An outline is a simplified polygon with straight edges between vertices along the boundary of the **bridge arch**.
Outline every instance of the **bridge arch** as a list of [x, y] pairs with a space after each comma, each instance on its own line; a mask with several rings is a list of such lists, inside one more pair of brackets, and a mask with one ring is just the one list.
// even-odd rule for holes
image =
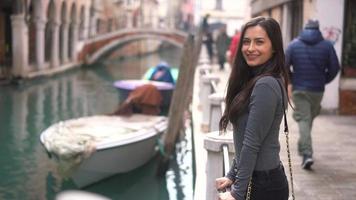
[[115, 32], [101, 37], [96, 38], [88, 42], [83, 49], [82, 54], [86, 59], [85, 59], [88, 64], [92, 64], [101, 57], [111, 50], [120, 45], [133, 41], [145, 39], [151, 39], [164, 41], [168, 42], [177, 47], [182, 48], [188, 35], [187, 33], [181, 31], [175, 30], [167, 30], [145, 29], [130, 29], [132, 30], [127, 30]]

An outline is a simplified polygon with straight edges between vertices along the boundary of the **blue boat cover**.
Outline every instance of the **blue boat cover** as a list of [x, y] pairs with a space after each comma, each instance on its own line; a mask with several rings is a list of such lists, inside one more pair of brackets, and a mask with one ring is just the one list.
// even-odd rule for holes
[[161, 62], [155, 67], [150, 68], [148, 71], [149, 72], [145, 74], [145, 78], [149, 79], [147, 80], [152, 80], [157, 81], [166, 82], [170, 83], [175, 84], [176, 80], [173, 76], [172, 73], [171, 69], [166, 62]]

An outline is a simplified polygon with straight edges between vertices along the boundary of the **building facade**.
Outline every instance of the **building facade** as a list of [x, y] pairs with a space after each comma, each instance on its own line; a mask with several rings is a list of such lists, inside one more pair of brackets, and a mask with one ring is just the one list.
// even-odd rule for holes
[[12, 40], [7, 42], [11, 45], [12, 51], [11, 74], [15, 77], [22, 77], [27, 75], [32, 72], [40, 72], [58, 67], [62, 64], [74, 64], [76, 61], [76, 51], [77, 43], [85, 39], [89, 36], [89, 32], [90, 20], [90, 11], [95, 10], [91, 8], [92, 1], [79, 1], [69, 0], [65, 1], [59, 0], [42, 0], [22, 1], [16, 0], [11, 3], [12, 11], [9, 15], [11, 25], [11, 29], [6, 31], [11, 33]]
[[297, 37], [299, 33], [308, 19], [318, 19], [320, 23], [320, 29], [324, 37], [332, 42], [337, 53], [342, 68], [341, 72], [331, 83], [326, 86], [325, 93], [322, 102], [323, 111], [328, 112], [344, 114], [349, 114], [356, 115], [356, 44], [355, 40], [356, 34], [356, 2], [353, 0], [251, 0], [251, 12], [252, 16], [269, 16], [275, 18], [280, 24], [282, 29], [285, 48], [293, 38]]
[[[82, 64], [84, 60], [80, 60], [79, 55], [87, 43], [97, 38], [101, 38], [124, 29], [152, 27], [158, 28], [160, 25], [160, 16], [154, 11], [158, 10], [159, 2], [155, 0], [2, 0], [0, 4], [0, 81], [7, 80], [13, 80], [19, 78], [30, 78], [57, 73]], [[142, 45], [145, 41], [141, 42], [137, 46], [149, 49], [153, 46], [159, 46], [160, 42], [154, 41], [155, 44], [151, 43]]]
[[232, 0], [234, 1], [228, 0], [196, 0], [195, 5], [195, 23], [198, 24], [203, 17], [207, 14], [211, 15], [210, 16], [209, 23], [225, 23], [227, 26], [227, 33], [231, 36], [235, 34], [235, 30], [240, 29], [244, 22], [249, 19], [251, 15], [250, 12], [250, 6], [248, 0]]

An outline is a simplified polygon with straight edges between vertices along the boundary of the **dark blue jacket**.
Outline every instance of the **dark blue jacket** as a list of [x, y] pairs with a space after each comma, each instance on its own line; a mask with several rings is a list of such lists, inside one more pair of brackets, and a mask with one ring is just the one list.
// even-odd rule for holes
[[292, 66], [291, 76], [292, 80], [293, 90], [298, 90], [318, 92], [323, 92], [325, 85], [333, 80], [339, 71], [340, 67], [335, 50], [331, 42], [323, 39], [321, 32], [317, 29], [304, 29], [299, 36], [290, 43], [286, 51], [286, 65], [290, 71]]

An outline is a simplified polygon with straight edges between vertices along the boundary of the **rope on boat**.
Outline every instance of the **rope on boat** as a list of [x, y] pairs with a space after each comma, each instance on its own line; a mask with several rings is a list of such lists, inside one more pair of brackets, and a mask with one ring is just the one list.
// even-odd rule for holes
[[158, 148], [160, 153], [164, 158], [166, 155], [166, 151], [165, 153], [164, 145], [162, 139], [158, 138], [157, 140]]

